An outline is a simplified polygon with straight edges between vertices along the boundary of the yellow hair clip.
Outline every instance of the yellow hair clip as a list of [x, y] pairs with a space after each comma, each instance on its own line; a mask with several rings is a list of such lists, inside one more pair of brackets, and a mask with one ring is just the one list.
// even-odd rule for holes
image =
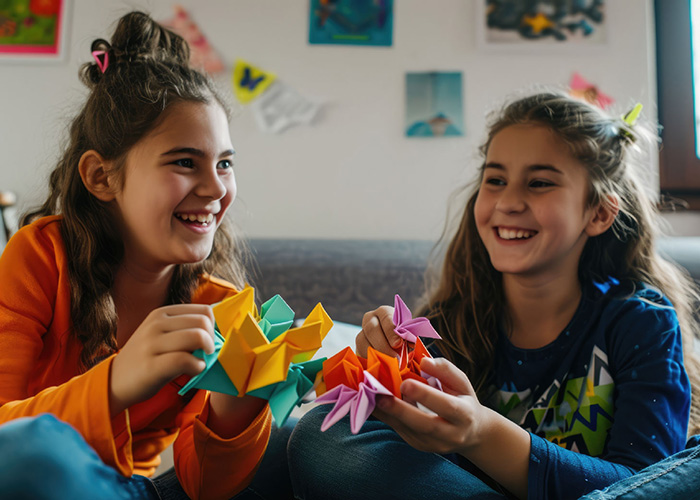
[[640, 115], [643, 107], [641, 103], [637, 103], [631, 110], [622, 117], [622, 119], [629, 127], [633, 127], [636, 123], [636, 122]]

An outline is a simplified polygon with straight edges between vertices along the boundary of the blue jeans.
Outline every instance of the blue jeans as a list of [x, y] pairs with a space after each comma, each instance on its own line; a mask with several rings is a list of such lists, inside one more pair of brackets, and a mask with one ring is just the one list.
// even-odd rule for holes
[[[321, 424], [332, 405], [323, 405], [312, 410], [301, 419], [292, 433], [287, 449], [292, 485], [296, 498], [301, 500], [322, 499], [368, 499], [413, 498], [446, 500], [508, 498], [508, 494], [485, 478], [480, 478], [478, 471], [469, 468], [468, 463], [449, 457], [418, 451], [403, 441], [389, 426], [375, 419], [369, 419], [356, 436], [351, 434], [347, 416], [325, 432], [320, 431]], [[700, 499], [700, 438], [689, 441], [689, 448], [641, 471], [634, 476], [614, 484], [602, 491], [596, 491], [584, 496], [581, 500], [686, 499]]]
[[[142, 499], [179, 500], [188, 498], [182, 489], [172, 468], [153, 480], [137, 475], [127, 478], [118, 473], [115, 469], [105, 464], [78, 432], [69, 425], [48, 414], [36, 417], [22, 418], [0, 425], [0, 498], [41, 500], [69, 498], [73, 500], [116, 499]], [[266, 499], [291, 498], [291, 488], [288, 481], [276, 481], [278, 477], [288, 478], [288, 474], [285, 453], [288, 438], [294, 425], [293, 421], [279, 430], [274, 427], [268, 450], [250, 486], [238, 495], [235, 499]]]

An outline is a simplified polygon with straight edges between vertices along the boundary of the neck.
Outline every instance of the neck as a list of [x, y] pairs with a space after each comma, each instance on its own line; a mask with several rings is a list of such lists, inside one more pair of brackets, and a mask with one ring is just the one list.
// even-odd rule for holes
[[554, 341], [571, 320], [578, 307], [582, 292], [577, 276], [566, 275], [538, 277], [525, 277], [510, 275], [503, 275], [504, 292], [511, 325], [509, 336], [511, 343], [517, 347], [529, 349], [540, 348]]
[[116, 272], [112, 293], [118, 318], [117, 325], [117, 343], [120, 348], [129, 339], [131, 335], [152, 310], [165, 305], [174, 270], [174, 265], [159, 269], [147, 269], [125, 261]]

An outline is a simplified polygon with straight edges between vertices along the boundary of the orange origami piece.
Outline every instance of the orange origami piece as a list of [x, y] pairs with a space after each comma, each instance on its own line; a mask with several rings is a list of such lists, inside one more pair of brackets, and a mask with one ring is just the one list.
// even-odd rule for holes
[[349, 346], [323, 362], [323, 375], [327, 391], [339, 385], [344, 385], [358, 391], [359, 382], [363, 380], [363, 373], [364, 369], [358, 357]]

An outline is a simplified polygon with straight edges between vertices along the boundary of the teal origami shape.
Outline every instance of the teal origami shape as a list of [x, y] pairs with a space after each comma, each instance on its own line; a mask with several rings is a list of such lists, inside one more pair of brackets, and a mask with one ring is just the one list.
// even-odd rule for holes
[[322, 366], [326, 357], [301, 363], [291, 363], [286, 380], [247, 393], [259, 398], [268, 400], [272, 414], [278, 427], [284, 425], [295, 406], [300, 406], [305, 395], [312, 389], [318, 372], [322, 370]]
[[270, 342], [286, 331], [292, 326], [294, 318], [294, 312], [282, 298], [279, 294], [274, 296], [261, 305], [260, 321], [257, 323]]
[[203, 350], [199, 349], [193, 352], [193, 355], [205, 361], [206, 365], [205, 369], [187, 382], [177, 393], [183, 395], [193, 388], [209, 390], [237, 396], [238, 392], [236, 388], [217, 359], [225, 340], [215, 326], [215, 335], [214, 339], [215, 347], [213, 354], [206, 354]]

